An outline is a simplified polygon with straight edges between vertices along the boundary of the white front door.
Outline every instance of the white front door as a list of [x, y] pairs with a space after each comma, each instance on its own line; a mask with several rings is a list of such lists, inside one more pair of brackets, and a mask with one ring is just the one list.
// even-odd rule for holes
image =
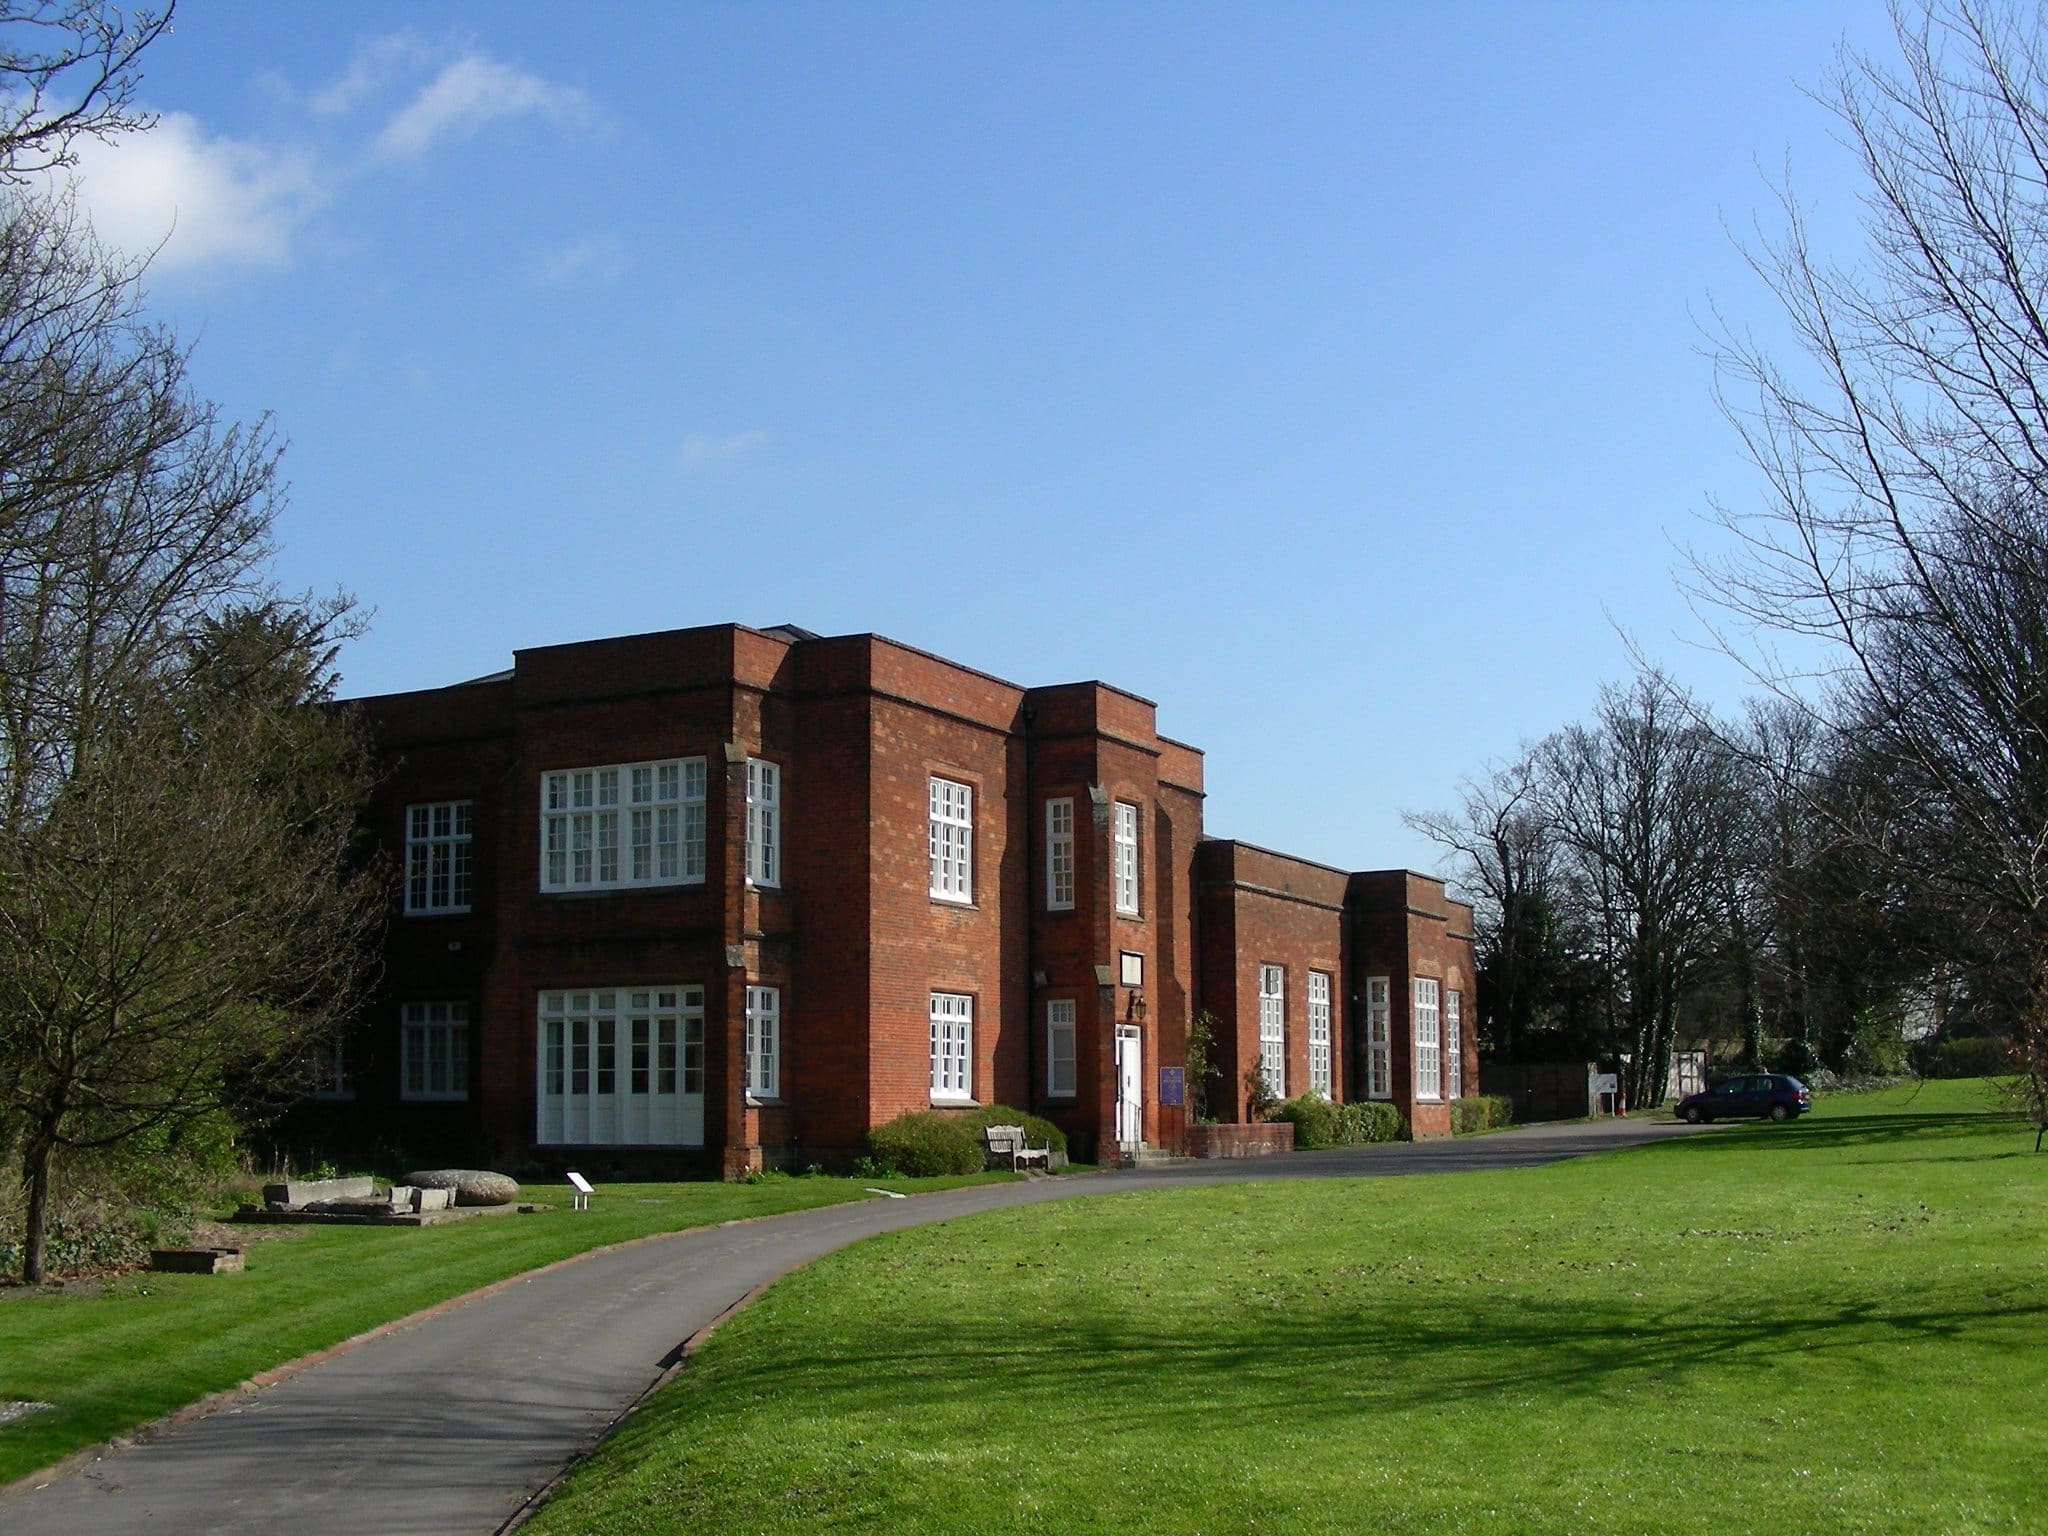
[[1116, 1134], [1119, 1144], [1133, 1144], [1142, 1141], [1142, 1090], [1143, 1080], [1141, 1035], [1135, 1027], [1119, 1026], [1116, 1033], [1117, 1098], [1116, 1103]]

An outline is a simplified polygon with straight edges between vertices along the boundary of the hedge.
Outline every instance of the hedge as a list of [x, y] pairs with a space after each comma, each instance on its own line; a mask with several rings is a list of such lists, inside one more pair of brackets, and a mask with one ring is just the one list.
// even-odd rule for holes
[[1370, 1101], [1340, 1104], [1331, 1102], [1313, 1093], [1275, 1104], [1265, 1117], [1270, 1121], [1292, 1123], [1295, 1127], [1295, 1148], [1299, 1150], [1389, 1142], [1400, 1138], [1404, 1130], [1399, 1112], [1390, 1103]]
[[2013, 1072], [2010, 1051], [2005, 1041], [1997, 1037], [1979, 1036], [1943, 1040], [1924, 1047], [1923, 1074], [1935, 1078], [1959, 1078], [2001, 1076]]
[[1453, 1135], [1464, 1135], [1511, 1125], [1513, 1120], [1512, 1099], [1503, 1095], [1475, 1095], [1454, 1100], [1451, 1106], [1451, 1122]]
[[1047, 1144], [1062, 1157], [1068, 1152], [1065, 1134], [1051, 1122], [1002, 1105], [991, 1105], [962, 1115], [913, 1110], [867, 1132], [867, 1155], [874, 1164], [914, 1178], [975, 1173], [983, 1170], [986, 1156], [985, 1127], [998, 1124], [1022, 1124], [1032, 1144]]
[[876, 1164], [913, 1178], [976, 1173], [984, 1168], [985, 1148], [978, 1130], [969, 1128], [960, 1118], [927, 1111], [913, 1111], [867, 1132], [868, 1154]]

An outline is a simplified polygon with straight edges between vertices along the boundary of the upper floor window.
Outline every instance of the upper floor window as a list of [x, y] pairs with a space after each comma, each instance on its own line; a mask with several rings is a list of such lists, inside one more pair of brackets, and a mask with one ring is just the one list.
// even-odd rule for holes
[[1047, 1096], [1055, 1098], [1072, 1098], [1077, 1092], [1076, 1054], [1076, 1003], [1070, 999], [1055, 999], [1047, 1002], [1046, 1026]]
[[405, 911], [409, 914], [469, 912], [471, 900], [472, 801], [460, 800], [407, 806], [405, 858], [406, 862]]
[[541, 777], [541, 889], [548, 892], [691, 883], [704, 880], [706, 761], [698, 757], [548, 772]]
[[1443, 1093], [1439, 1007], [1440, 984], [1435, 978], [1414, 978], [1413, 1022], [1415, 1065], [1415, 1092], [1418, 1099], [1441, 1100]]
[[1332, 1097], [1333, 1075], [1331, 976], [1327, 973], [1311, 970], [1308, 975], [1307, 1019], [1308, 1029], [1309, 1089], [1326, 1099]]
[[751, 986], [746, 989], [745, 1088], [750, 1098], [773, 1099], [779, 1097], [780, 1037], [780, 993], [777, 987]]
[[468, 1045], [469, 1008], [466, 1002], [410, 1002], [403, 1006], [401, 1018], [401, 1098], [408, 1100], [462, 1100], [468, 1097], [469, 1050]]
[[1115, 804], [1114, 825], [1114, 852], [1115, 908], [1120, 913], [1133, 915], [1138, 913], [1140, 897], [1138, 831], [1139, 814], [1137, 805], [1119, 801]]
[[1073, 909], [1075, 896], [1074, 829], [1074, 802], [1070, 797], [1047, 800], [1045, 808], [1046, 904], [1048, 910], [1062, 911]]
[[1444, 995], [1443, 1027], [1444, 1033], [1446, 1097], [1454, 1100], [1463, 1096], [1462, 1067], [1462, 994], [1455, 990], [1447, 990]]
[[968, 785], [933, 776], [929, 782], [929, 841], [930, 895], [936, 899], [964, 903], [972, 901], [972, 788]]
[[1392, 1095], [1391, 1072], [1390, 977], [1377, 976], [1366, 979], [1367, 1042], [1367, 1094], [1372, 1099], [1389, 1099]]
[[750, 757], [747, 761], [747, 803], [748, 813], [747, 880], [757, 886], [775, 887], [780, 885], [780, 772], [778, 764]]
[[1276, 1099], [1286, 1098], [1285, 987], [1283, 966], [1262, 964], [1259, 975], [1259, 1056], [1261, 1072], [1267, 1091]]

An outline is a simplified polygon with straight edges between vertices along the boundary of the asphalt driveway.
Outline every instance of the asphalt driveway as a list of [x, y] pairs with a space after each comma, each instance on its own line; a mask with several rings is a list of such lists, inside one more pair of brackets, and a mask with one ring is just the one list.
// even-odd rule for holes
[[1044, 1180], [845, 1205], [633, 1243], [536, 1273], [352, 1347], [142, 1443], [106, 1454], [49, 1484], [0, 1498], [0, 1529], [14, 1536], [309, 1532], [326, 1536], [495, 1533], [651, 1388], [676, 1361], [681, 1344], [768, 1281], [811, 1259], [874, 1234], [1007, 1207], [1140, 1190], [1278, 1178], [1382, 1176], [1529, 1166], [1698, 1131], [1688, 1127], [1634, 1120], [1530, 1127], [1484, 1136]]

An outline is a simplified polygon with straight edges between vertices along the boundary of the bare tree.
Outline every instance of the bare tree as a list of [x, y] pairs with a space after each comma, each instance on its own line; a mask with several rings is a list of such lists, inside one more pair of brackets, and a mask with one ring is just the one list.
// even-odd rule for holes
[[1681, 1000], [1720, 946], [1726, 923], [1727, 861], [1745, 809], [1736, 763], [1715, 732], [1700, 723], [1698, 709], [1660, 674], [1646, 673], [1625, 688], [1604, 688], [1593, 721], [1552, 734], [1538, 749], [1545, 817], [1562, 843], [1561, 889], [1596, 944], [1608, 981], [1613, 1035], [1625, 1057], [1624, 1086], [1630, 1103], [1653, 1104], [1664, 1097]]
[[228, 424], [191, 389], [183, 348], [143, 318], [134, 273], [102, 257], [63, 201], [0, 186], [0, 1150], [17, 1159], [28, 1195], [27, 1275], [38, 1278], [54, 1158], [120, 1141], [261, 1093], [347, 1003], [362, 960], [361, 882], [343, 858], [363, 773], [336, 720], [323, 710], [322, 656], [351, 628], [347, 601], [280, 597], [268, 584], [279, 450], [266, 424]]
[[1885, 790], [1834, 827], [1917, 893], [1951, 959], [1988, 978], [2010, 1030], [2047, 1017], [2038, 992], [2048, 950], [2048, 43], [2043, 11], [1986, 0], [1936, 0], [1924, 10], [1893, 9], [1898, 65], [1844, 51], [1825, 95], [1865, 176], [1864, 246], [1855, 259], [1836, 264], [1814, 251], [1798, 204], [1785, 198], [1785, 234], [1754, 257], [1790, 323], [1798, 349], [1781, 359], [1729, 331], [1720, 357], [1724, 403], [1764, 481], [1761, 506], [1720, 513], [1731, 553], [1695, 564], [1696, 591], [1713, 607], [1723, 639], [1778, 692], [1851, 733]]
[[1551, 898], [1556, 860], [1554, 836], [1544, 816], [1535, 754], [1526, 753], [1516, 761], [1463, 784], [1456, 813], [1403, 813], [1403, 823], [1434, 841], [1450, 858], [1453, 876], [1473, 899], [1480, 974], [1481, 1030], [1489, 1049], [1507, 1059], [1519, 1059], [1544, 1000], [1542, 984], [1554, 939]]
[[147, 128], [155, 119], [134, 105], [140, 55], [170, 30], [174, 0], [157, 10], [125, 9], [101, 0], [0, 0], [0, 179], [18, 183], [74, 160], [74, 143], [80, 135], [102, 137]]

